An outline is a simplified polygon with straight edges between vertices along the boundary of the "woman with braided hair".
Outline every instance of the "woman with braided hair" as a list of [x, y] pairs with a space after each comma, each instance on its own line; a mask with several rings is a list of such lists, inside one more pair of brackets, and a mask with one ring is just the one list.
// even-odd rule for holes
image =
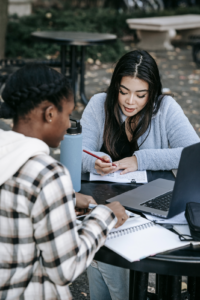
[[[183, 147], [199, 142], [199, 138], [181, 108], [171, 96], [162, 95], [162, 86], [157, 65], [155, 61], [148, 52], [140, 50], [135, 50], [124, 55], [117, 63], [112, 76], [111, 82], [106, 93], [97, 94], [92, 97], [83, 113], [81, 122], [83, 130], [83, 148], [101, 157], [109, 163], [106, 163], [83, 152], [82, 163], [83, 172], [87, 172], [98, 173], [102, 175], [112, 173], [121, 169], [121, 174], [139, 170], [168, 170], [177, 169]], [[129, 277], [128, 270], [122, 269], [95, 261], [94, 260], [88, 269], [88, 273], [90, 288], [91, 300], [115, 300], [128, 299], [128, 291]], [[111, 165], [112, 160], [116, 166]], [[104, 291], [104, 297], [102, 297], [102, 291]]]
[[65, 77], [49, 67], [36, 64], [32, 64], [24, 67], [13, 74], [9, 79], [2, 94], [3, 101], [0, 106], [0, 118], [13, 118], [14, 123], [12, 132], [0, 130], [0, 262], [0, 299], [18, 299], [37, 300], [71, 299], [71, 295], [67, 285], [82, 273], [90, 263], [96, 251], [103, 245], [107, 235], [113, 227], [121, 225], [127, 218], [124, 208], [117, 202], [111, 205], [100, 205], [87, 215], [80, 228], [76, 227], [76, 219], [75, 206], [80, 209], [87, 208], [90, 202], [96, 203], [92, 198], [80, 194], [75, 197], [69, 173], [67, 169], [49, 155], [49, 147], [57, 147], [63, 138], [66, 131], [70, 126], [69, 117], [74, 107], [73, 93]]

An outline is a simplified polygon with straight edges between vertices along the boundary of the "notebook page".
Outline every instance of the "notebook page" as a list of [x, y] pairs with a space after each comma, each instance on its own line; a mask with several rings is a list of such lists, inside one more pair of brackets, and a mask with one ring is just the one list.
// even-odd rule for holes
[[119, 170], [113, 173], [103, 176], [96, 174], [90, 173], [90, 181], [107, 181], [111, 182], [128, 183], [134, 181], [137, 183], [146, 183], [148, 182], [147, 178], [147, 174], [146, 171], [140, 171], [130, 172], [123, 175], [119, 175], [122, 171], [123, 170]]
[[[146, 257], [155, 255], [155, 254], [167, 251], [173, 249], [181, 248], [190, 244], [190, 242], [181, 242], [176, 234], [164, 228], [159, 225], [153, 224], [154, 225], [143, 229], [132, 232], [129, 231], [127, 234], [122, 235], [118, 235], [118, 237], [112, 238], [106, 240], [105, 246], [117, 253], [131, 262], [140, 260]], [[135, 220], [138, 224], [142, 225], [144, 220], [138, 220], [141, 218], [136, 218]]]

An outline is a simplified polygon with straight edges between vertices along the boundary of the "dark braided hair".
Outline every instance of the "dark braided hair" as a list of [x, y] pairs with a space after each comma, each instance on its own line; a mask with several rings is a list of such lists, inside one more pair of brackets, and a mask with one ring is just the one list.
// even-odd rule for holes
[[68, 99], [73, 93], [70, 85], [66, 77], [53, 69], [47, 66], [39, 64], [29, 64], [14, 72], [7, 81], [7, 82], [2, 94], [2, 98], [5, 102], [0, 102], [0, 118], [13, 118], [15, 122], [17, 121], [19, 116], [23, 117], [33, 109], [39, 105], [42, 101], [47, 100], [53, 103], [57, 107], [59, 111], [62, 111], [61, 100], [64, 98]]

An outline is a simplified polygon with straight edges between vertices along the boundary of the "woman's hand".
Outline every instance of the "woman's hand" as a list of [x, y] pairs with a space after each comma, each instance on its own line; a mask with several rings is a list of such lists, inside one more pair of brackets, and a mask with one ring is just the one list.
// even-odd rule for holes
[[119, 226], [123, 225], [124, 222], [128, 219], [128, 215], [126, 213], [125, 208], [117, 201], [115, 201], [108, 204], [107, 205], [114, 213], [118, 220], [115, 226], [115, 228], [119, 227]]
[[120, 173], [120, 175], [127, 174], [125, 173], [136, 171], [138, 168], [137, 160], [136, 156], [131, 156], [133, 157], [128, 157], [118, 161], [114, 162], [117, 166], [117, 167], [116, 171], [120, 169], [124, 170]]
[[117, 168], [116, 166], [112, 166], [112, 162], [111, 164], [109, 157], [105, 155], [101, 157], [103, 159], [109, 163], [104, 162], [99, 159], [98, 158], [95, 162], [95, 168], [97, 172], [98, 173], [103, 176], [104, 175], [115, 172]]
[[77, 216], [82, 215], [89, 212], [89, 211], [88, 207], [90, 203], [93, 204], [97, 204], [95, 200], [94, 200], [92, 196], [86, 195], [79, 193], [76, 192], [75, 194], [76, 196], [76, 204], [75, 211]]
[[75, 194], [76, 196], [76, 207], [79, 208], [88, 208], [88, 207], [90, 203], [93, 204], [97, 204], [93, 197], [88, 195], [86, 195], [79, 193], [76, 192]]

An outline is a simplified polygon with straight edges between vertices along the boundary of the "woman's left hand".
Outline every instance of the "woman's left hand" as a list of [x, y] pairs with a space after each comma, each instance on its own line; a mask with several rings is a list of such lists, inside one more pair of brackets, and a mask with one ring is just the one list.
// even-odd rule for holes
[[86, 195], [79, 193], [76, 192], [75, 194], [76, 196], [76, 206], [77, 208], [81, 208], [83, 209], [88, 208], [89, 204], [97, 204], [95, 200], [94, 200], [92, 196]]
[[121, 175], [125, 174], [129, 172], [137, 171], [138, 167], [137, 160], [136, 156], [131, 156], [133, 157], [128, 157], [118, 161], [114, 162], [117, 166], [117, 167], [116, 171], [122, 169], [123, 171], [119, 174]]

